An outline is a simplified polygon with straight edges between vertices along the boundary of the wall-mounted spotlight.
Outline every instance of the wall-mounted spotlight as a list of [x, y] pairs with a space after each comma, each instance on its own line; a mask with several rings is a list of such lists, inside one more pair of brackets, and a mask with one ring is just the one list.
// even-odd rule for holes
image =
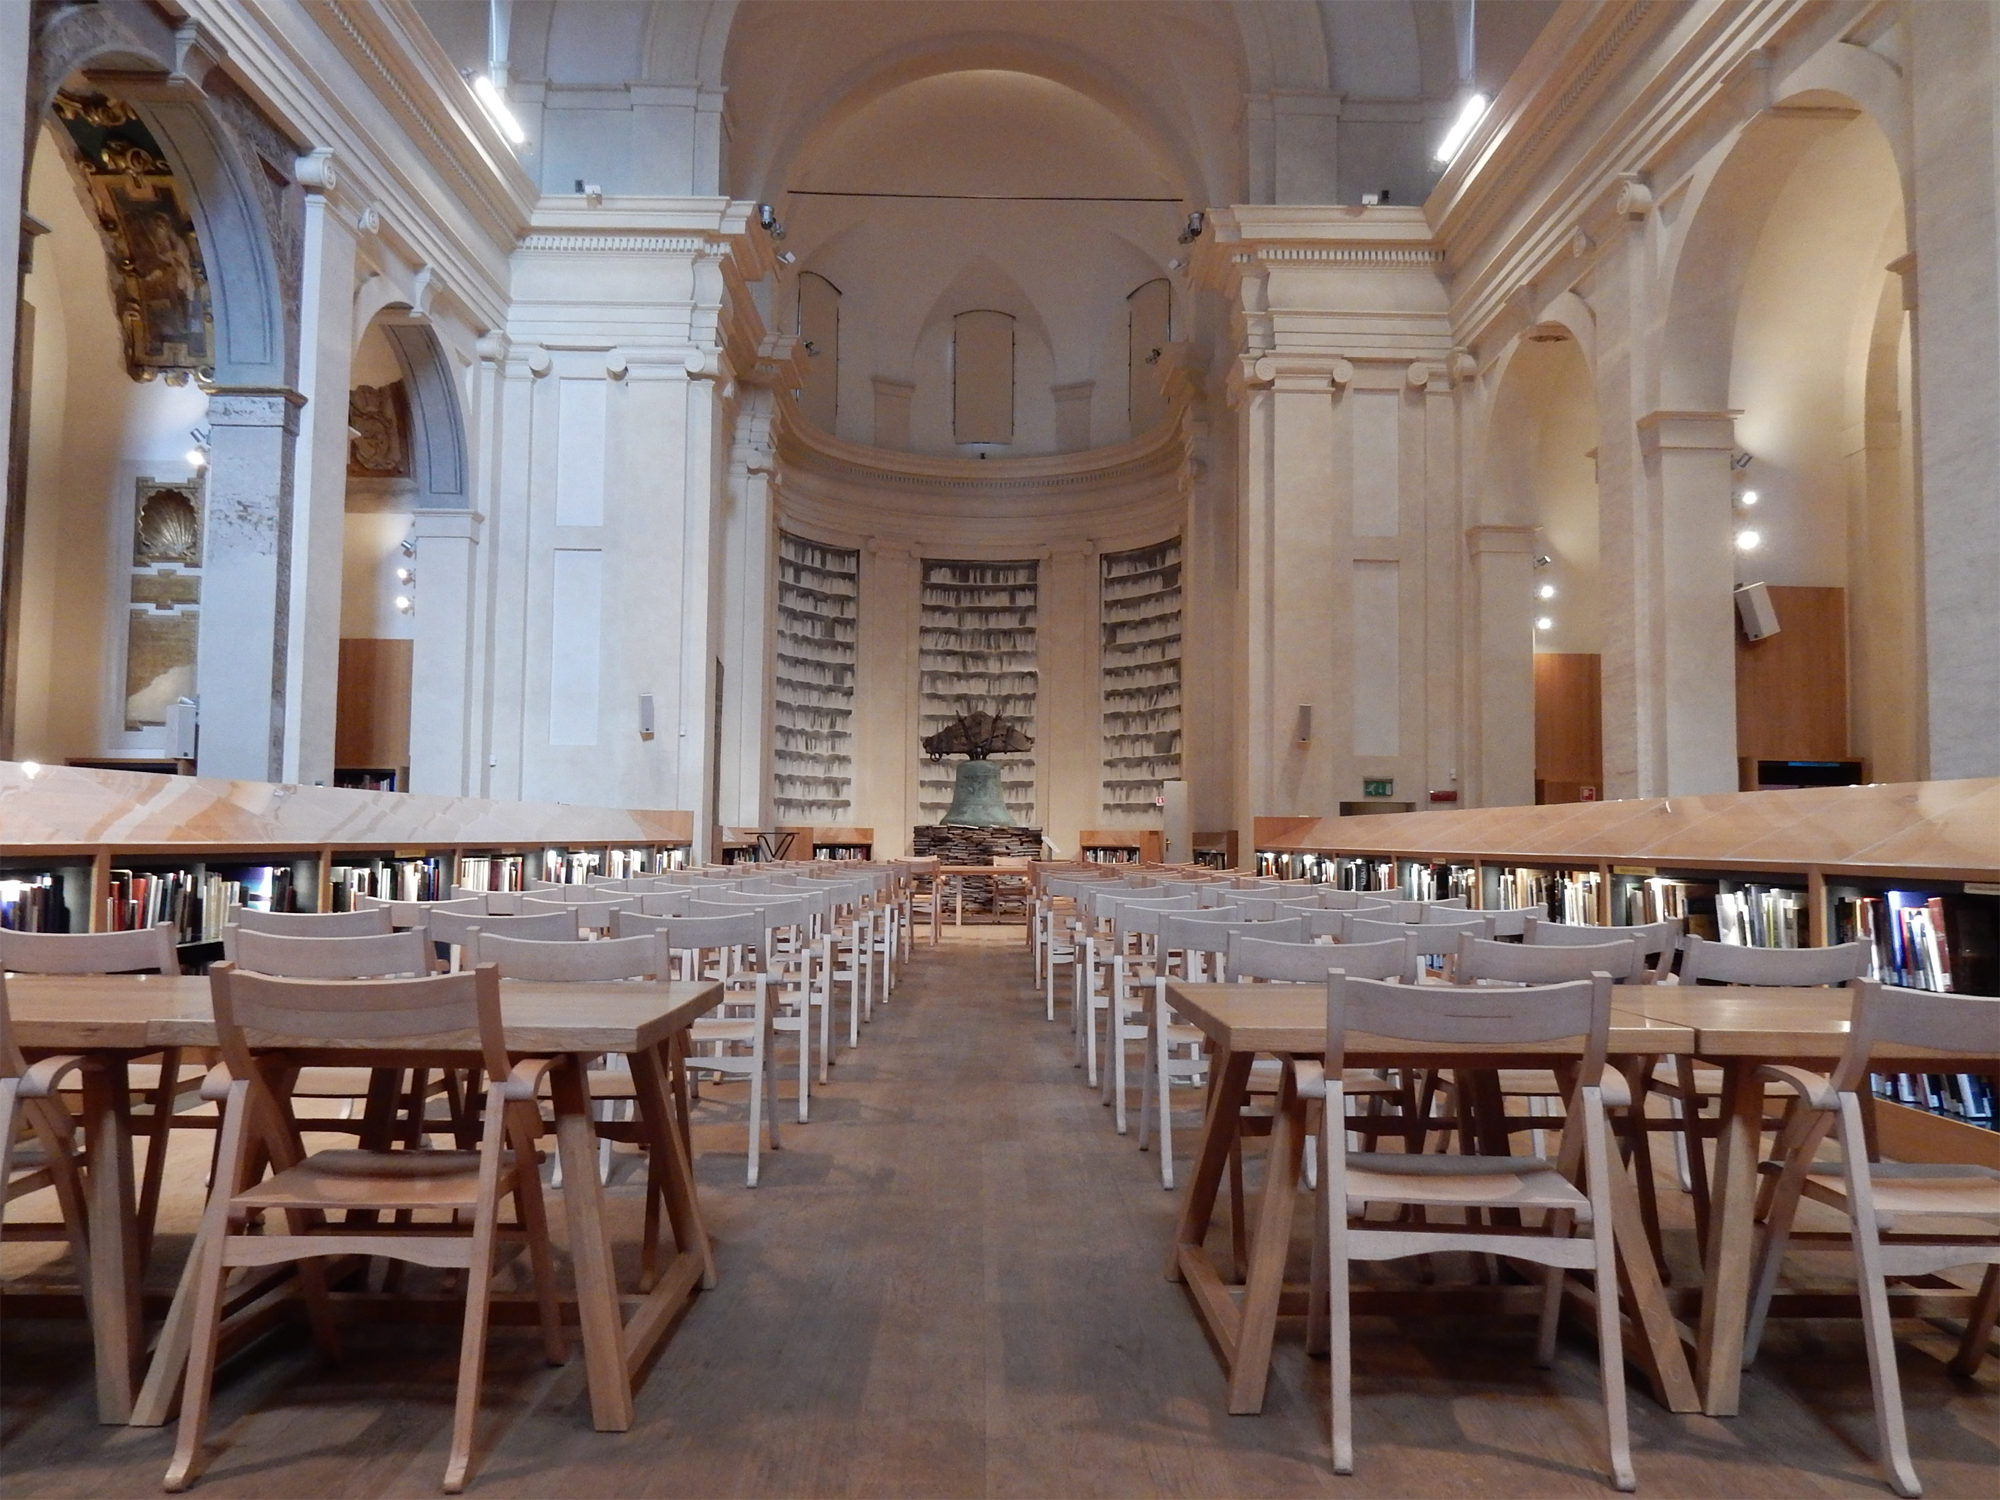
[[1535, 628], [1539, 631], [1547, 631], [1552, 629], [1555, 623], [1550, 616], [1541, 616], [1535, 620]]
[[394, 606], [397, 611], [404, 614], [409, 614], [413, 612], [414, 605], [412, 599], [405, 595], [399, 595], [394, 600]]
[[204, 468], [207, 462], [206, 452], [200, 448], [194, 448], [189, 450], [185, 456], [185, 462], [191, 467], [197, 470]]
[[1557, 595], [1556, 586], [1551, 583], [1544, 583], [1538, 587], [1536, 594], [1538, 598], [1546, 601], [1554, 599]]
[[405, 586], [413, 585], [415, 579], [415, 575], [412, 569], [405, 567], [398, 567], [395, 575], [398, 583]]
[[1738, 551], [1747, 553], [1758, 549], [1761, 545], [1761, 534], [1755, 529], [1745, 528], [1735, 533], [1734, 544]]
[[1185, 226], [1177, 241], [1183, 245], [1191, 243], [1203, 233], [1205, 228], [1205, 212], [1195, 211], [1188, 216]]
[[414, 539], [406, 536], [399, 544], [399, 549], [404, 556], [414, 558], [416, 551], [416, 545]]
[[1550, 566], [1552, 562], [1551, 556], [1544, 554], [1538, 554], [1533, 559], [1533, 567], [1538, 570]]
[[1753, 490], [1745, 490], [1738, 497], [1738, 503], [1745, 506], [1753, 506], [1757, 504], [1759, 499], [1758, 491]]
[[758, 223], [775, 240], [782, 241], [786, 236], [786, 232], [776, 213], [774, 206], [768, 203], [758, 205]]

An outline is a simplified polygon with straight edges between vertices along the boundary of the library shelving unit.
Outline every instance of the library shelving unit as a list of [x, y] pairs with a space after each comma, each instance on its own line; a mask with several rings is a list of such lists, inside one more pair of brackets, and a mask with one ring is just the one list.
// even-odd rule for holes
[[[444, 898], [454, 884], [490, 889], [519, 889], [529, 878], [567, 880], [648, 873], [686, 863], [693, 815], [681, 811], [608, 809], [185, 777], [0, 762], [0, 923], [53, 931], [103, 931], [175, 921], [185, 950], [218, 942], [223, 913], [231, 902], [264, 909], [319, 911], [344, 909], [357, 892], [408, 899]], [[220, 949], [184, 953], [190, 962], [214, 956]]]
[[[1542, 905], [1559, 921], [1605, 924], [1682, 917], [1691, 933], [1754, 946], [1818, 946], [1859, 939], [1874, 947], [1876, 975], [1886, 983], [2000, 994], [2000, 779], [1857, 785], [1347, 818], [1257, 818], [1256, 865], [1261, 874], [1439, 897], [1464, 893], [1475, 907]], [[1993, 1124], [1990, 1092], [1953, 1083], [1924, 1097], [1925, 1080], [1905, 1078], [1876, 1081], [1885, 1098]]]
[[1164, 836], [1161, 830], [1127, 829], [1123, 830], [1084, 830], [1078, 834], [1080, 858], [1090, 863], [1135, 864], [1160, 864], [1164, 857]]
[[1193, 836], [1193, 863], [1200, 868], [1232, 872], [1239, 868], [1239, 844], [1237, 830], [1231, 829], [1222, 831], [1196, 832]]
[[794, 835], [791, 857], [821, 860], [853, 860], [865, 861], [873, 859], [874, 833], [873, 828], [811, 825], [787, 826], [778, 831]]

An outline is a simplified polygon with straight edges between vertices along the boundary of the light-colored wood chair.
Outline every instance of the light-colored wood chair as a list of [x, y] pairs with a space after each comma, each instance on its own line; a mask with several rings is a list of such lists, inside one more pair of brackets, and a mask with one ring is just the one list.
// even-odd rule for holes
[[[1327, 1051], [1323, 1065], [1296, 1064], [1298, 1092], [1325, 1101], [1320, 1144], [1321, 1211], [1309, 1321], [1329, 1334], [1332, 1450], [1336, 1473], [1354, 1472], [1349, 1294], [1352, 1262], [1392, 1260], [1450, 1250], [1500, 1255], [1546, 1267], [1536, 1362], [1546, 1367], [1553, 1359], [1564, 1279], [1572, 1269], [1594, 1277], [1600, 1373], [1612, 1478], [1620, 1491], [1636, 1488], [1629, 1441], [1620, 1307], [1609, 1176], [1613, 1169], [1602, 1095], [1611, 1001], [1610, 978], [1514, 990], [1402, 984], [1352, 978], [1337, 970], [1327, 976]], [[1556, 1044], [1576, 1069], [1569, 1116], [1584, 1128], [1565, 1130], [1560, 1160], [1347, 1151], [1345, 1108], [1345, 1054], [1349, 1033], [1446, 1046], [1470, 1054]], [[1439, 1222], [1436, 1216], [1477, 1208], [1540, 1212], [1542, 1233]], [[1424, 1210], [1424, 1222], [1370, 1220], [1375, 1205]]]
[[[232, 1269], [296, 1262], [314, 1332], [327, 1355], [338, 1355], [338, 1339], [325, 1286], [324, 1260], [358, 1253], [464, 1271], [467, 1294], [453, 1429], [443, 1488], [456, 1494], [469, 1478], [497, 1253], [501, 1241], [524, 1241], [532, 1270], [546, 1355], [553, 1364], [567, 1358], [536, 1148], [536, 1089], [552, 1060], [509, 1061], [496, 968], [407, 980], [314, 981], [245, 974], [225, 961], [210, 971], [216, 1028], [229, 1078], [217, 1170], [198, 1242], [192, 1334], [179, 1429], [163, 1488], [184, 1490], [200, 1473], [219, 1342], [224, 1285]], [[474, 1151], [303, 1151], [286, 1081], [293, 1050], [366, 1043], [386, 1049], [435, 1047], [438, 1038], [459, 1038], [480, 1054], [487, 1078], [480, 1142]], [[378, 1215], [442, 1211], [444, 1223], [382, 1224]], [[513, 1200], [515, 1222], [501, 1222], [500, 1204]]]
[[521, 902], [519, 916], [526, 917], [566, 912], [582, 932], [601, 934], [610, 932], [615, 912], [641, 908], [641, 898], [634, 896], [619, 896], [602, 899], [604, 893], [584, 888], [563, 892], [561, 900], [550, 900], [536, 894], [527, 895]]
[[431, 912], [457, 912], [477, 916], [486, 914], [484, 892], [473, 892], [462, 898], [442, 901], [420, 902], [402, 901], [358, 893], [353, 898], [355, 911], [388, 910], [393, 929], [402, 929], [428, 925]]
[[291, 978], [342, 979], [421, 976], [433, 971], [429, 931], [425, 927], [348, 936], [287, 935], [230, 924], [223, 929], [224, 956], [241, 970]]
[[[200, 1087], [207, 1070], [206, 1061], [183, 1061], [183, 1049], [173, 1048], [161, 1051], [153, 1061], [135, 1059], [126, 1065], [126, 1094], [132, 1105], [132, 1135], [147, 1142], [145, 1163], [139, 1182], [137, 1213], [141, 1265], [149, 1258], [163, 1183], [170, 1131], [178, 1125], [205, 1127], [206, 1117], [190, 1113], [200, 1107]], [[0, 973], [67, 975], [141, 973], [180, 974], [174, 925], [163, 923], [147, 928], [119, 932], [80, 934], [23, 932], [0, 927]]]
[[56, 1221], [0, 1222], [0, 1239], [31, 1240], [61, 1239], [67, 1242], [88, 1311], [96, 1292], [91, 1279], [87, 1213], [82, 1172], [86, 1159], [72, 1116], [62, 1103], [61, 1089], [88, 1066], [83, 1056], [55, 1055], [27, 1064], [15, 1042], [4, 974], [0, 974], [0, 1207], [42, 1191], [53, 1192], [59, 1216]]
[[[1870, 1161], [1863, 1116], [1870, 1053], [1878, 1048], [1918, 1048], [1987, 1062], [2000, 1054], [2000, 999], [1894, 988], [1858, 978], [1849, 983], [1853, 998], [1847, 1047], [1830, 1077], [1790, 1065], [1760, 1067], [1758, 1077], [1787, 1091], [1797, 1101], [1770, 1160], [1764, 1162], [1763, 1220], [1744, 1344], [1746, 1369], [1756, 1355], [1787, 1249], [1847, 1244], [1855, 1260], [1881, 1456], [1895, 1491], [1905, 1497], [1922, 1494], [1909, 1449], [1885, 1279], [1930, 1276], [1955, 1267], [1984, 1266], [1984, 1278], [1950, 1368], [1960, 1377], [1973, 1377], [1985, 1354], [2000, 1310], [2000, 1171], [1983, 1165]], [[1807, 1199], [1839, 1213], [1847, 1221], [1844, 1233], [1801, 1233], [1794, 1228], [1800, 1202]], [[1830, 1136], [1839, 1151], [1839, 1162], [1822, 1162], [1818, 1153]], [[1966, 1220], [1985, 1221], [1984, 1233], [1964, 1233]], [[1957, 1221], [1925, 1230], [1909, 1221]]]
[[235, 905], [227, 909], [224, 927], [233, 926], [241, 930], [297, 937], [339, 937], [383, 934], [394, 930], [390, 910], [381, 906], [347, 912], [306, 913], [271, 912]]
[[[1634, 974], [1629, 982], [1652, 983], [1668, 978], [1680, 941], [1682, 924], [1678, 919], [1628, 926], [1604, 926], [1558, 923], [1547, 920], [1539, 909], [1524, 909], [1520, 933], [1524, 946], [1590, 946], [1627, 938], [1638, 943], [1647, 967], [1643, 975]], [[1501, 935], [1498, 927], [1487, 936]]]

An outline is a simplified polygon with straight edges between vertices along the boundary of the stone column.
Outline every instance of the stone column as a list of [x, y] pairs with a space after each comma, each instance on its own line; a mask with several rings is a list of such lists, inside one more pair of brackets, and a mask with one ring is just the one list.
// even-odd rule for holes
[[1928, 699], [1928, 776], [1941, 779], [2000, 774], [2000, 475], [2000, 276], [1996, 120], [2000, 120], [2000, 21], [1988, 5], [1914, 5], [1904, 11], [1912, 52], [1912, 127], [1916, 176], [1911, 215], [1915, 290], [1912, 325], [1917, 464], [1921, 485], [1922, 576]]
[[348, 452], [347, 402], [353, 344], [355, 232], [332, 204], [337, 184], [331, 150], [321, 148], [298, 161], [299, 180], [306, 186], [299, 383], [306, 402], [300, 413], [298, 449], [303, 467], [291, 557], [290, 655], [286, 697], [291, 707], [285, 726], [282, 778], [303, 783], [330, 783], [333, 779]]
[[746, 388], [737, 414], [723, 525], [722, 654], [725, 665], [719, 823], [724, 826], [763, 827], [771, 825], [770, 794], [773, 748], [773, 664], [770, 651], [775, 625], [775, 529], [771, 491], [775, 460], [769, 433], [776, 395], [767, 387]]
[[[1042, 554], [1038, 591], [1038, 639], [1037, 758], [1039, 779], [1038, 816], [1046, 837], [1068, 857], [1076, 857], [1080, 830], [1102, 827], [1102, 720], [1099, 554], [1095, 548], [1063, 548]], [[1052, 622], [1072, 622], [1069, 629], [1049, 629]]]
[[1472, 659], [1468, 664], [1469, 764], [1461, 768], [1460, 793], [1463, 804], [1478, 806], [1523, 805], [1534, 803], [1535, 741], [1532, 583], [1535, 527], [1483, 525], [1468, 529], [1466, 539], [1471, 562]]
[[919, 721], [918, 644], [922, 566], [914, 544], [904, 538], [870, 537], [862, 544], [859, 566], [853, 801], [859, 826], [873, 826], [878, 858], [907, 853], [918, 816], [918, 770], [921, 752], [912, 734]]
[[[1636, 686], [1648, 700], [1656, 768], [1652, 785], [1639, 788], [1640, 796], [1726, 792], [1737, 790], [1735, 691], [1734, 557], [1731, 467], [1734, 412], [1654, 412], [1638, 419], [1646, 481], [1646, 502], [1658, 541], [1659, 587], [1652, 619], [1642, 621], [1658, 642], [1657, 668]], [[1607, 614], [1620, 607], [1614, 597]]]
[[202, 616], [196, 668], [200, 707], [199, 773], [203, 775], [275, 782], [283, 778], [290, 650], [293, 464], [302, 396], [288, 389], [220, 387], [211, 394], [207, 415], [210, 430]]
[[480, 700], [473, 668], [480, 514], [459, 508], [426, 508], [415, 511], [417, 602], [412, 669], [410, 727], [411, 791], [461, 796], [466, 792]]

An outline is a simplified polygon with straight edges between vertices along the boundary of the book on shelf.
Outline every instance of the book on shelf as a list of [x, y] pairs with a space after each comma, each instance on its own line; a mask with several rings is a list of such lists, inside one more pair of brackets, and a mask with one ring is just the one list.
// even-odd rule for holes
[[68, 908], [63, 898], [61, 881], [51, 873], [32, 876], [0, 879], [0, 927], [18, 931], [42, 933], [65, 933], [71, 930]]
[[448, 874], [440, 857], [428, 856], [397, 859], [378, 859], [364, 863], [335, 865], [329, 873], [333, 911], [355, 910], [355, 897], [364, 895], [378, 900], [431, 901], [446, 899]]
[[872, 844], [821, 844], [814, 846], [813, 854], [814, 860], [839, 861], [866, 861], [872, 858]]
[[262, 911], [295, 911], [297, 907], [290, 866], [257, 866], [241, 870], [237, 879], [216, 873], [186, 870], [149, 872], [115, 869], [110, 872], [103, 912], [105, 931], [133, 931], [167, 922], [175, 928], [177, 943], [220, 942], [230, 907], [239, 906]]
[[1500, 910], [1534, 907], [1546, 910], [1551, 921], [1569, 925], [1598, 925], [1601, 876], [1597, 871], [1563, 871], [1516, 867], [1499, 870], [1497, 880], [1497, 895]]
[[1797, 948], [1809, 945], [1806, 895], [1801, 891], [1750, 884], [1734, 891], [1718, 891], [1714, 899], [1718, 941], [1734, 945], [1765, 948]]
[[1915, 892], [1889, 891], [1877, 896], [1841, 897], [1832, 903], [1834, 939], [1837, 943], [1856, 941], [1868, 944], [1871, 954], [1869, 977], [1888, 984], [1942, 991], [1953, 990], [1953, 976], [1944, 897]]
[[1993, 1080], [1977, 1074], [1902, 1074], [1872, 1074], [1871, 1085], [1876, 1097], [1990, 1129], [1995, 1128], [1995, 1089]]
[[602, 851], [593, 850], [565, 851], [550, 849], [544, 852], [541, 879], [559, 884], [585, 884], [600, 871], [603, 861]]

